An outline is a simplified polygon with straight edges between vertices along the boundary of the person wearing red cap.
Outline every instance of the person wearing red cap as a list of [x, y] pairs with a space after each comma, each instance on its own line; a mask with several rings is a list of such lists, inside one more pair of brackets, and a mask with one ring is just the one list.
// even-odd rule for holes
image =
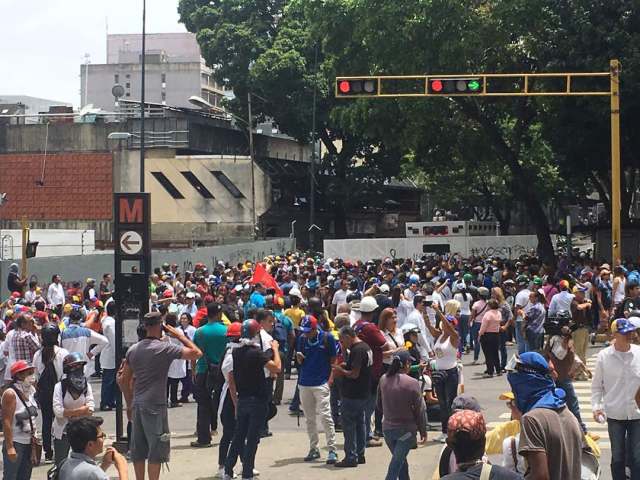
[[561, 312], [571, 312], [571, 304], [575, 296], [569, 291], [570, 287], [568, 280], [561, 280], [558, 285], [560, 291], [555, 295], [551, 299], [548, 310], [548, 316], [552, 318]]
[[8, 480], [30, 479], [32, 468], [32, 439], [36, 434], [37, 403], [34, 397], [35, 393], [35, 380], [34, 368], [26, 360], [18, 360], [10, 366], [11, 383], [2, 395], [1, 402], [4, 438], [3, 449], [3, 479]]

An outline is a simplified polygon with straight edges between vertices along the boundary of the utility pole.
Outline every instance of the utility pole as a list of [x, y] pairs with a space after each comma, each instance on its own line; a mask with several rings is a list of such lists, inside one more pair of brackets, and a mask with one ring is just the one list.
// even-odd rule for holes
[[139, 163], [140, 167], [140, 191], [142, 194], [145, 190], [145, 83], [146, 51], [146, 0], [143, 0], [142, 21], [142, 45], [141, 68], [141, 98], [140, 109], [141, 113], [140, 134], [140, 159]]
[[254, 155], [253, 132], [252, 100], [252, 96], [251, 92], [247, 92], [248, 112], [248, 126], [249, 146], [249, 150], [251, 169], [251, 192], [252, 202], [251, 215], [252, 237], [255, 241], [257, 235], [256, 224], [256, 202], [255, 179], [255, 166]]
[[[310, 188], [309, 211], [309, 228], [308, 232], [309, 236], [309, 247], [313, 252], [315, 243], [315, 238], [314, 231], [311, 227], [315, 222], [315, 173], [316, 151], [316, 111], [317, 89], [317, 81], [314, 81], [313, 102], [312, 109], [312, 134], [311, 138], [312, 142], [312, 152], [309, 170], [310, 176]], [[314, 80], [317, 73], [318, 55], [318, 47], [316, 42], [315, 48], [314, 71]]]
[[612, 214], [611, 225], [612, 253], [612, 265], [616, 265], [617, 261], [622, 259], [621, 250], [621, 171], [620, 148], [620, 74], [621, 67], [618, 60], [611, 60], [610, 65], [611, 115], [611, 180], [612, 184], [611, 191], [611, 210]]
[[22, 278], [27, 278], [28, 274], [28, 269], [27, 248], [29, 241], [29, 237], [30, 229], [29, 224], [25, 217], [22, 217], [22, 245], [21, 268], [21, 274]]

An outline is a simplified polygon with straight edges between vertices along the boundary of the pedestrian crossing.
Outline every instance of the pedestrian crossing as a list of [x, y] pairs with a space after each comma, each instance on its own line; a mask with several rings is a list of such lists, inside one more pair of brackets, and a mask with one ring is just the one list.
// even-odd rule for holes
[[[601, 450], [610, 450], [610, 445], [609, 436], [606, 423], [602, 424], [594, 421], [591, 404], [591, 380], [585, 381], [574, 381], [574, 389], [578, 398], [582, 420], [586, 427], [588, 432], [599, 436], [600, 438], [597, 443]], [[492, 428], [501, 423], [510, 420], [510, 413], [506, 412], [499, 416], [500, 422], [490, 422], [487, 427]], [[595, 368], [597, 353], [587, 358], [586, 364], [588, 369], [593, 372]]]

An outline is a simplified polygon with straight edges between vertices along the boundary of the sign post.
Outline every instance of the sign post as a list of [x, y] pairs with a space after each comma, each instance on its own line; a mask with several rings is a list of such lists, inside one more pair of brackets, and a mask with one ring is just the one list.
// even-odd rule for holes
[[[150, 203], [150, 193], [114, 193], [114, 230], [113, 235], [115, 247], [114, 259], [115, 285], [114, 296], [118, 310], [116, 322], [116, 369], [120, 366], [126, 349], [137, 341], [137, 328], [143, 316], [148, 313], [149, 301], [148, 279], [152, 270], [151, 260]], [[123, 406], [122, 396], [119, 389], [116, 400], [116, 440], [119, 445], [126, 445], [123, 429]]]

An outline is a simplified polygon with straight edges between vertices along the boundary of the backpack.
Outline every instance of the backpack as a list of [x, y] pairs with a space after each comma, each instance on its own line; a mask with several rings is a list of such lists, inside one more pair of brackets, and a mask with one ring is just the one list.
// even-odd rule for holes
[[47, 363], [37, 383], [36, 397], [37, 401], [40, 406], [50, 404], [53, 397], [54, 388], [58, 380], [55, 368], [54, 359]]

